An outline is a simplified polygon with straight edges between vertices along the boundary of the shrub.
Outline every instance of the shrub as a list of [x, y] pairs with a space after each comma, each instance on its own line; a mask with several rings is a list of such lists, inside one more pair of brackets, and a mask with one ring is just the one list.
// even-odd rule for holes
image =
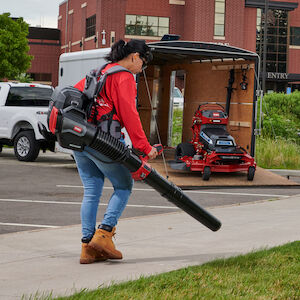
[[[262, 136], [274, 138], [279, 137], [291, 140], [299, 144], [300, 144], [300, 140], [298, 136], [298, 132], [300, 132], [300, 91], [296, 91], [288, 95], [283, 93], [276, 93], [268, 94], [264, 96], [263, 109], [263, 117]], [[258, 103], [258, 107], [260, 107], [260, 103]]]

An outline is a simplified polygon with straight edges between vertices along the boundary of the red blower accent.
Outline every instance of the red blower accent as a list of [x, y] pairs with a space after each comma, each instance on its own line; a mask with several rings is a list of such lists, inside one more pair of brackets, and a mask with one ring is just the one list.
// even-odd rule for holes
[[144, 180], [150, 173], [152, 169], [152, 168], [146, 161], [142, 159], [142, 164], [140, 168], [136, 171], [131, 173], [133, 179], [137, 181]]
[[[140, 156], [141, 162], [142, 160], [142, 164], [140, 167], [137, 171], [131, 173], [133, 179], [137, 181], [140, 181], [145, 179], [150, 173], [152, 169], [152, 168], [147, 162], [149, 158], [148, 156], [143, 156], [145, 157]], [[157, 150], [159, 156], [163, 151], [163, 146], [160, 144], [157, 144], [153, 145]]]
[[54, 135], [56, 132], [56, 127], [58, 114], [59, 110], [55, 107], [53, 106], [49, 120], [49, 129]]

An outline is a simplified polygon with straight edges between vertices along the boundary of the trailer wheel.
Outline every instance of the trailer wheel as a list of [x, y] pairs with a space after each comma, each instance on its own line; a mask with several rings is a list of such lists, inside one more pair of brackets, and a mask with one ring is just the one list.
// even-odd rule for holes
[[35, 138], [34, 132], [33, 131], [25, 130], [27, 131], [22, 131], [18, 133], [14, 140], [14, 151], [16, 158], [20, 161], [34, 161], [37, 157], [39, 153], [40, 149], [40, 144]]
[[248, 170], [247, 177], [248, 181], [253, 181], [255, 173], [255, 167], [251, 166], [250, 166]]
[[194, 156], [196, 152], [193, 145], [191, 143], [185, 142], [178, 145], [177, 144], [175, 158], [177, 158], [185, 156]]
[[202, 178], [204, 181], [208, 181], [210, 177], [211, 173], [211, 168], [207, 166], [205, 166], [203, 171]]

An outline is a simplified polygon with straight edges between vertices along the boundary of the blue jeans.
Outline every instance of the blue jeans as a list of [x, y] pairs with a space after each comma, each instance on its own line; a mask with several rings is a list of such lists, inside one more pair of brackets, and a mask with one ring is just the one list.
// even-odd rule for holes
[[[81, 209], [82, 237], [89, 239], [94, 235], [96, 224], [97, 213], [100, 197], [102, 193], [104, 182], [104, 178], [107, 177], [113, 185], [114, 191], [109, 202], [103, 219], [101, 223], [113, 227], [117, 224], [118, 220], [126, 206], [133, 187], [133, 180], [128, 169], [119, 163], [111, 163], [112, 161], [103, 155], [89, 147], [85, 147], [83, 152], [74, 151], [74, 155], [80, 177], [84, 187], [84, 194]], [[109, 162], [105, 164], [103, 161]]]

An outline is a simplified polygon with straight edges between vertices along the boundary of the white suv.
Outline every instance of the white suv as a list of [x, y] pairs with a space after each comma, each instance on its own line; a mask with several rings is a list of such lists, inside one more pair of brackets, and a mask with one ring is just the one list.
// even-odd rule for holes
[[40, 133], [38, 129], [38, 122], [40, 122], [48, 128], [47, 123], [47, 115], [49, 102], [53, 91], [53, 88], [49, 86], [40, 84], [17, 83], [9, 82], [0, 82], [0, 153], [2, 149], [2, 145], [13, 145], [15, 154], [18, 160], [23, 161], [34, 161], [38, 156], [40, 149], [44, 150], [49, 149], [54, 152], [55, 145], [55, 141], [50, 139], [46, 140]]

